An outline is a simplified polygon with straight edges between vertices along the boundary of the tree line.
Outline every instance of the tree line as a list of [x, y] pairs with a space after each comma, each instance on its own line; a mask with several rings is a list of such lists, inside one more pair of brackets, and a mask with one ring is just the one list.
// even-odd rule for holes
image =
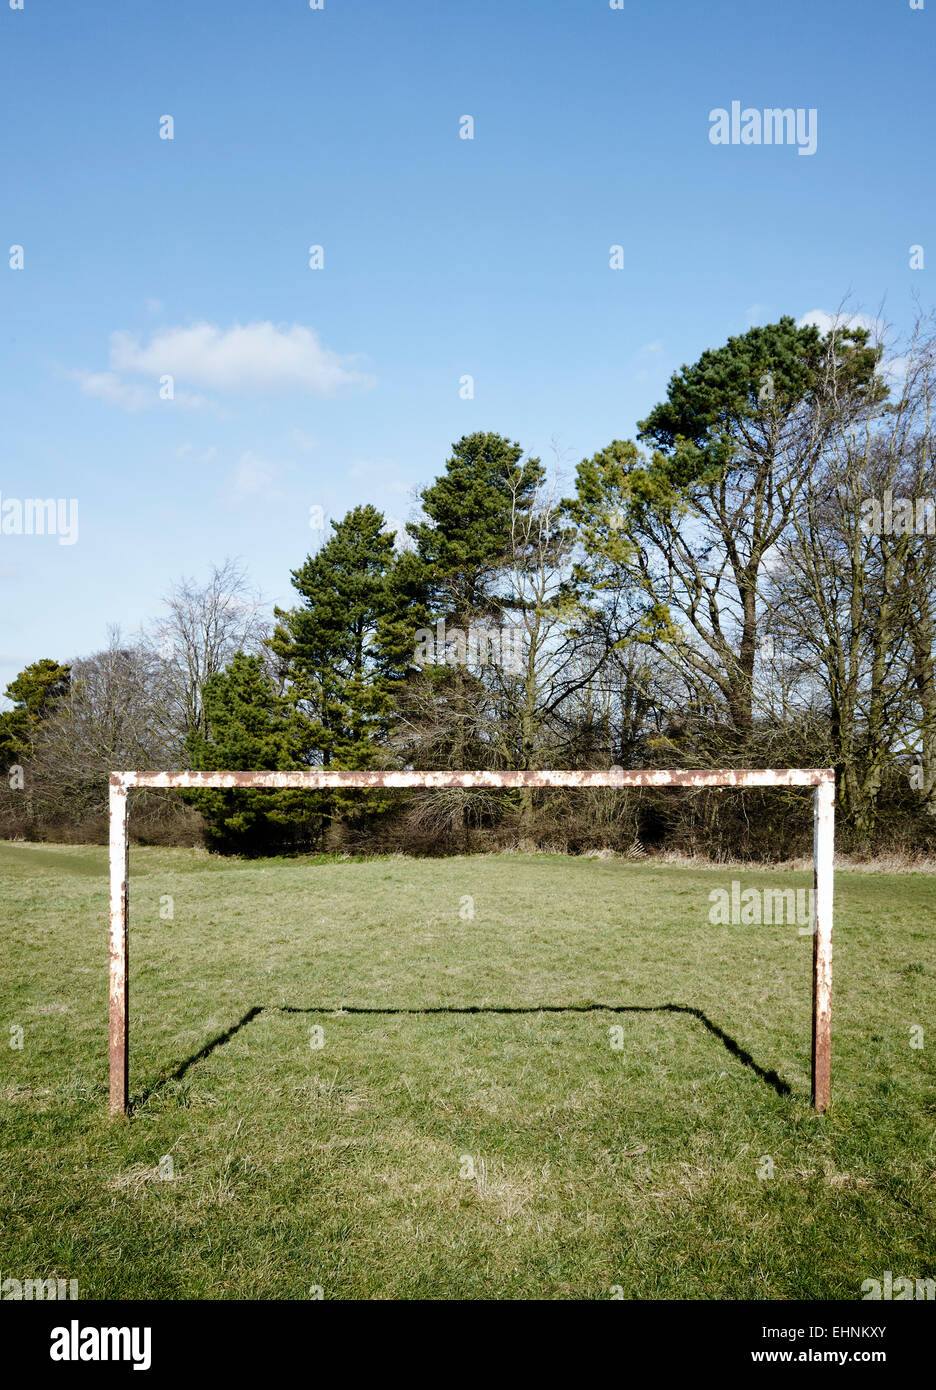
[[[496, 433], [474, 432], [455, 443], [440, 475], [420, 491], [418, 513], [399, 540], [374, 505], [356, 505], [292, 574], [294, 605], [269, 617], [239, 563], [227, 561], [202, 585], [183, 580], [168, 597], [164, 618], [129, 642], [113, 632], [104, 651], [69, 663], [43, 658], [25, 669], [5, 691], [14, 708], [0, 715], [0, 831], [37, 837], [101, 838], [110, 768], [379, 768], [835, 767], [841, 844], [856, 853], [930, 850], [936, 826], [936, 474], [932, 444], [936, 349], [932, 318], [921, 315], [905, 342], [888, 354], [866, 329], [844, 318], [825, 333], [787, 317], [734, 337], [673, 374], [665, 396], [629, 439], [612, 441], [562, 481], [516, 443]], [[756, 791], [506, 792], [456, 789], [436, 792], [197, 792], [181, 798], [149, 793], [133, 813], [138, 836], [171, 842], [202, 838], [215, 850], [248, 854], [316, 850], [460, 851], [510, 845], [642, 853], [663, 846], [717, 856], [785, 857], [807, 850], [811, 828], [804, 793]]]

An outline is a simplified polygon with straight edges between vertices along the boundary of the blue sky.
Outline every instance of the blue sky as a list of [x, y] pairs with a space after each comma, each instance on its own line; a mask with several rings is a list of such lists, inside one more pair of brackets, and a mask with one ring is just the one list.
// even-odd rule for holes
[[[50, 536], [0, 534], [0, 688], [30, 660], [78, 656], [102, 645], [111, 622], [130, 632], [157, 613], [172, 579], [238, 555], [271, 602], [290, 602], [289, 574], [311, 549], [310, 506], [335, 517], [368, 500], [399, 522], [411, 516], [413, 491], [440, 472], [453, 440], [477, 428], [499, 431], [551, 462], [555, 442], [567, 470], [613, 438], [631, 436], [678, 366], [754, 323], [850, 304], [905, 324], [916, 292], [927, 306], [936, 241], [932, 171], [936, 2], [914, 11], [907, 0], [708, 0], [704, 3], [588, 0], [329, 0], [316, 12], [303, 0], [163, 0], [158, 4], [29, 0], [16, 12], [1, 0], [0, 49], [3, 139], [0, 211], [0, 496], [78, 498], [79, 540], [69, 547]], [[817, 108], [818, 151], [803, 158], [793, 146], [713, 146], [708, 113], [735, 100], [749, 107]], [[925, 247], [927, 270], [909, 269], [910, 245]], [[173, 374], [175, 399], [158, 399], [162, 373]], [[324, 269], [308, 268], [311, 244], [324, 247]], [[23, 246], [23, 269], [6, 268], [11, 245]], [[458, 138], [461, 116], [474, 117], [474, 140]], [[159, 139], [162, 116], [173, 116], [174, 139]], [[624, 268], [609, 268], [611, 246], [623, 246]], [[474, 377], [474, 400], [460, 397], [462, 376]]]

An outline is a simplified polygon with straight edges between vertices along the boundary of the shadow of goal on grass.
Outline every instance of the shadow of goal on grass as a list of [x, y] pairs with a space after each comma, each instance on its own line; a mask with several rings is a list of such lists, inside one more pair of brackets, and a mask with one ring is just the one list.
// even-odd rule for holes
[[187, 1058], [171, 1073], [161, 1078], [140, 1094], [130, 1098], [129, 1109], [133, 1111], [141, 1107], [154, 1095], [175, 1081], [181, 1081], [189, 1070], [199, 1062], [206, 1059], [219, 1047], [225, 1044], [256, 1017], [264, 1011], [264, 1006], [254, 1006], [246, 1012], [240, 1020], [210, 1040], [198, 1051]]
[[[632, 1006], [589, 1003], [581, 1005], [546, 1005], [510, 1006], [488, 1005], [405, 1007], [342, 1006], [339, 1012], [349, 1015], [397, 1016], [402, 1015], [512, 1015], [543, 1013], [581, 1013], [638, 1014], [667, 1013], [687, 1015], [696, 1019], [720, 1042], [734, 1059], [750, 1070], [781, 1097], [791, 1096], [791, 1087], [772, 1069], [764, 1068], [732, 1037], [716, 1024], [700, 1008], [672, 1003], [650, 1006]], [[180, 1081], [193, 1066], [204, 1060], [263, 1012], [328, 1015], [336, 1013], [335, 1007], [253, 1006], [234, 1024], [210, 1040], [199, 1050], [187, 1058], [171, 1073], [163, 1077], [131, 1101], [131, 1109], [135, 1110], [173, 1081]]]

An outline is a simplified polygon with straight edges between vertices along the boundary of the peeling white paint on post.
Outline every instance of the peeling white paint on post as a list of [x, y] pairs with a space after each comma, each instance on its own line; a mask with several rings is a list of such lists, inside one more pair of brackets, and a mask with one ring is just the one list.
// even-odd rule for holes
[[581, 788], [673, 787], [678, 788], [815, 787], [814, 860], [812, 1099], [815, 1110], [824, 1111], [830, 1102], [831, 1041], [830, 1024], [834, 851], [834, 772], [828, 769], [655, 769], [454, 771], [305, 769], [292, 771], [251, 771], [111, 772], [110, 781], [110, 1113], [125, 1114], [128, 1108], [128, 1042], [129, 1020], [128, 977], [128, 791], [135, 787], [174, 789], [261, 787], [270, 789], [399, 788], [481, 787], [506, 789], [526, 787]]
[[109, 792], [110, 929], [109, 934], [109, 1019], [110, 1115], [125, 1114], [128, 1108], [128, 1033], [129, 1029], [128, 1008], [128, 819], [127, 792], [118, 774], [111, 777]]
[[327, 789], [350, 788], [488, 788], [501, 789], [534, 788], [614, 788], [645, 787], [720, 788], [817, 786], [829, 774], [823, 769], [722, 769], [659, 769], [448, 771], [385, 770], [379, 771], [347, 771], [327, 769], [307, 769], [299, 771], [233, 771], [125, 772], [114, 774], [126, 788], [188, 789], [208, 788]]
[[831, 1102], [831, 999], [834, 859], [834, 774], [816, 787], [814, 807], [814, 875], [813, 970], [812, 1069], [812, 1105], [818, 1112], [824, 1112]]

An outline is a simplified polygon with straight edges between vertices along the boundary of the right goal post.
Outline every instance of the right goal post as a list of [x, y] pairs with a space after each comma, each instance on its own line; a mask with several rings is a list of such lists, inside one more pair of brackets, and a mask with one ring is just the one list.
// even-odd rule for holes
[[813, 1108], [823, 1113], [831, 1100], [831, 978], [832, 956], [835, 776], [831, 769], [624, 770], [618, 768], [602, 771], [345, 771], [325, 769], [286, 771], [251, 771], [111, 772], [109, 793], [110, 899], [109, 1022], [110, 1114], [129, 1113], [129, 995], [128, 986], [129, 920], [128, 795], [131, 789], [205, 789], [474, 788], [499, 789], [541, 788], [614, 789], [649, 787], [711, 788], [814, 787], [814, 871], [811, 1088]]

